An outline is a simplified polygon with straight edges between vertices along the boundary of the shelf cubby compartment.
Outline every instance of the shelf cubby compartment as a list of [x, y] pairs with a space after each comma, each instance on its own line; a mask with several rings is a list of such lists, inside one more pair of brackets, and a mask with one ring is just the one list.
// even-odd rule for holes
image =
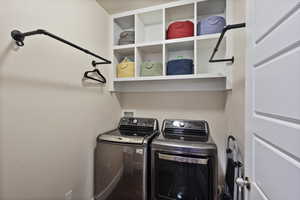
[[[191, 91], [222, 91], [231, 89], [231, 68], [230, 63], [219, 62], [215, 63], [209, 63], [209, 59], [220, 36], [220, 33], [197, 35], [197, 22], [210, 16], [222, 16], [228, 21], [232, 21], [231, 16], [227, 12], [232, 6], [232, 2], [228, 0], [184, 0], [136, 10], [116, 14], [112, 16], [112, 30], [113, 34], [112, 41], [112, 56], [114, 79], [111, 87], [113, 92], [144, 92]], [[194, 22], [194, 35], [190, 37], [167, 39], [167, 31], [171, 23], [178, 22], [189, 21]], [[194, 70], [192, 74], [184, 75], [167, 75], [167, 62], [177, 59], [192, 59], [194, 64]], [[135, 74], [131, 77], [117, 77], [117, 65], [126, 57], [135, 62]], [[161, 62], [163, 66], [163, 71], [161, 76], [141, 76], [141, 65], [145, 62]], [[223, 39], [214, 59], [230, 58], [232, 55], [230, 46], [232, 41], [227, 37]], [[133, 44], [119, 45], [119, 41], [120, 33], [124, 31], [135, 31], [135, 40]]]
[[[169, 61], [183, 58], [184, 59], [192, 59], [194, 62], [194, 40], [190, 40], [190, 41], [181, 42], [171, 43], [167, 43], [166, 45], [165, 62], [166, 60], [165, 67], [165, 68], [167, 67], [168, 60]], [[194, 65], [194, 69], [195, 71], [195, 67]], [[167, 70], [165, 69], [165, 70], [166, 72]]]
[[[169, 25], [174, 22], [179, 21], [190, 21], [194, 23], [195, 9], [195, 4], [193, 3], [189, 3], [191, 4], [187, 4], [174, 7], [166, 8], [165, 11], [165, 32], [167, 32]], [[167, 36], [165, 33], [165, 37], [167, 40]]]
[[114, 45], [117, 46], [119, 45], [119, 42], [120, 34], [125, 31], [135, 31], [135, 17], [134, 15], [131, 15], [127, 16], [116, 18], [113, 21], [113, 27]]
[[163, 11], [162, 9], [160, 10], [152, 11], [144, 13], [138, 14], [136, 16], [136, 42], [137, 44], [153, 42], [162, 41], [163, 39]]
[[[221, 16], [225, 18], [226, 20], [226, 1], [220, 0], [211, 0], [207, 1], [201, 1], [197, 2], [197, 20], [196, 24], [198, 24], [199, 21], [206, 18], [210, 16]], [[197, 36], [197, 31], [195, 31], [196, 33]], [[196, 25], [196, 29], [198, 28]]]
[[140, 72], [141, 64], [144, 62], [150, 61], [151, 62], [158, 62], [163, 63], [163, 45], [152, 45], [150, 46], [143, 46], [137, 47], [136, 56], [136, 75], [137, 77], [140, 76]]
[[[198, 74], [215, 73], [219, 73], [223, 74], [226, 70], [227, 65], [223, 63], [225, 62], [209, 63], [209, 61], [210, 57], [215, 46], [218, 40], [218, 38], [207, 38], [209, 39], [205, 39], [197, 40], [196, 45], [197, 50], [196, 48], [197, 56], [196, 54], [197, 62], [196, 60], [197, 66], [196, 65], [197, 73]], [[223, 40], [220, 46], [218, 51], [215, 56], [216, 59], [221, 58], [225, 58], [226, 56], [226, 40]]]
[[129, 57], [129, 59], [134, 61], [135, 59], [135, 48], [121, 48], [119, 49], [114, 49], [114, 53], [113, 60], [115, 72], [115, 77], [117, 77], [117, 65], [122, 62], [123, 59], [127, 57], [128, 59]]

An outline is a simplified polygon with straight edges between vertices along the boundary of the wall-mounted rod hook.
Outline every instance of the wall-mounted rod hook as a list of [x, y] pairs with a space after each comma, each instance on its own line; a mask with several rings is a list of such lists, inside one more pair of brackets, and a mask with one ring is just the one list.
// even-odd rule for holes
[[214, 57], [216, 53], [217, 52], [221, 42], [224, 36], [227, 31], [233, 29], [242, 28], [246, 27], [246, 24], [244, 23], [239, 23], [241, 24], [237, 24], [229, 25], [225, 26], [222, 31], [217, 43], [214, 49], [209, 61], [210, 63], [221, 62], [229, 62], [234, 63], [234, 55], [232, 58], [218, 59], [214, 59]]
[[98, 65], [105, 64], [109, 64], [111, 63], [101, 62], [96, 62], [94, 59], [92, 62], [92, 66], [95, 67]]

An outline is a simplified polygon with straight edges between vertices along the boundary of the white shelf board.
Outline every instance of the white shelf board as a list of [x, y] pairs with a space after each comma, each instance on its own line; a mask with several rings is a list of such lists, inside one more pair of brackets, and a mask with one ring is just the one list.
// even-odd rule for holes
[[196, 36], [181, 38], [164, 40], [162, 41], [158, 41], [144, 42], [136, 44], [120, 45], [116, 45], [112, 48], [115, 50], [122, 49], [127, 49], [137, 47], [142, 47], [158, 45], [168, 44], [177, 43], [188, 42], [196, 40], [203, 40], [214, 39], [219, 38], [221, 34], [219, 33], [215, 34], [211, 34]]
[[125, 49], [133, 48], [137, 45], [133, 44], [130, 44], [126, 45], [115, 45], [113, 48], [114, 50]]
[[210, 74], [185, 75], [173, 76], [168, 76], [146, 77], [122, 78], [116, 78], [114, 81], [114, 88], [111, 92], [160, 92], [183, 91], [222, 91], [226, 90], [226, 76], [222, 74], [215, 74]]
[[185, 42], [192, 41], [196, 38], [193, 36], [191, 37], [179, 38], [173, 39], [169, 39], [164, 41], [165, 44], [176, 43]]
[[[221, 33], [218, 33], [214, 34], [208, 34], [197, 36], [195, 36], [195, 39], [198, 40], [203, 40], [216, 39], [220, 37]], [[224, 38], [226, 37], [225, 35]]]
[[179, 75], [161, 76], [152, 76], [146, 77], [148, 76], [143, 77], [139, 77], [121, 78], [115, 78], [114, 82], [120, 82], [139, 81], [148, 81], [167, 80], [176, 80], [195, 79], [201, 79], [220, 78], [226, 78], [226, 76], [224, 74], [220, 73], [202, 73], [204, 74], [190, 75]]

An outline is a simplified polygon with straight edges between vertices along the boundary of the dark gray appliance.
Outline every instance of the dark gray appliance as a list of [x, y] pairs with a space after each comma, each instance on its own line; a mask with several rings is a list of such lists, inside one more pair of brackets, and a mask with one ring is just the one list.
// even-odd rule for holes
[[149, 144], [155, 135], [159, 132], [157, 120], [148, 118], [121, 118], [118, 129], [101, 134], [97, 138], [97, 145], [95, 150], [94, 167], [94, 200], [148, 200], [147, 196], [150, 192], [148, 191], [150, 186], [149, 182], [150, 164]]
[[209, 135], [209, 129], [207, 121], [185, 120], [165, 120], [163, 123], [162, 132], [159, 136], [153, 139], [151, 146], [151, 200], [217, 200], [217, 148], [211, 137]]

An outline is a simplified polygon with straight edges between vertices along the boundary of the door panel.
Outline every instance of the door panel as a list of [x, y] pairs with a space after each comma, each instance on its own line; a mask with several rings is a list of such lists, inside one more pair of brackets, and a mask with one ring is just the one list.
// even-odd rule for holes
[[252, 199], [259, 200], [269, 200], [257, 186], [255, 187], [253, 187], [251, 193], [252, 191]]
[[[300, 23], [299, 19], [300, 15], [300, 2], [298, 8], [291, 16], [290, 16], [279, 26], [275, 29], [265, 38], [256, 45], [255, 50], [255, 56], [254, 58], [255, 62], [255, 66], [259, 66], [270, 59], [275, 58], [279, 55], [284, 53], [288, 51], [295, 46], [299, 46], [300, 36], [299, 38], [300, 32]], [[277, 3], [282, 1], [276, 1]], [[278, 6], [273, 6], [276, 7]], [[264, 14], [267, 15], [269, 14]]]
[[300, 163], [281, 152], [277, 149], [258, 138], [255, 138], [254, 143], [254, 154], [256, 161], [254, 167], [254, 179], [257, 185], [260, 189], [269, 199], [276, 200], [281, 200], [285, 199], [290, 200], [296, 199], [293, 197], [300, 197], [300, 192], [299, 188], [300, 182]]
[[300, 199], [300, 113], [300, 4], [299, 0], [283, 0], [279, 1], [269, 0], [257, 0], [253, 1], [247, 1], [247, 41], [248, 39], [246, 78], [246, 140], [245, 163], [245, 174], [250, 177], [251, 184], [251, 188], [246, 195], [247, 199], [252, 200], [295, 200]]
[[254, 133], [258, 136], [265, 139], [270, 142], [275, 146], [279, 146], [282, 150], [287, 152], [294, 157], [296, 157], [300, 160], [300, 147], [299, 143], [300, 139], [300, 133], [299, 135], [300, 126], [296, 124], [290, 123], [275, 119], [258, 115], [254, 115], [256, 116], [253, 119], [253, 124], [252, 129]]
[[[254, 72], [255, 83], [255, 111], [263, 114], [265, 113], [269, 114], [276, 115], [275, 118], [279, 117], [290, 118], [291, 120], [300, 121], [300, 78], [300, 47], [260, 67], [256, 68]], [[300, 31], [300, 23], [298, 28]], [[300, 39], [300, 32], [298, 36]]]
[[282, 0], [276, 1], [276, 5], [274, 5], [275, 0], [255, 0], [255, 25], [257, 29], [256, 33], [255, 34], [255, 42], [259, 41], [280, 24], [280, 22], [284, 20], [292, 10], [296, 7], [299, 2], [298, 0]]

